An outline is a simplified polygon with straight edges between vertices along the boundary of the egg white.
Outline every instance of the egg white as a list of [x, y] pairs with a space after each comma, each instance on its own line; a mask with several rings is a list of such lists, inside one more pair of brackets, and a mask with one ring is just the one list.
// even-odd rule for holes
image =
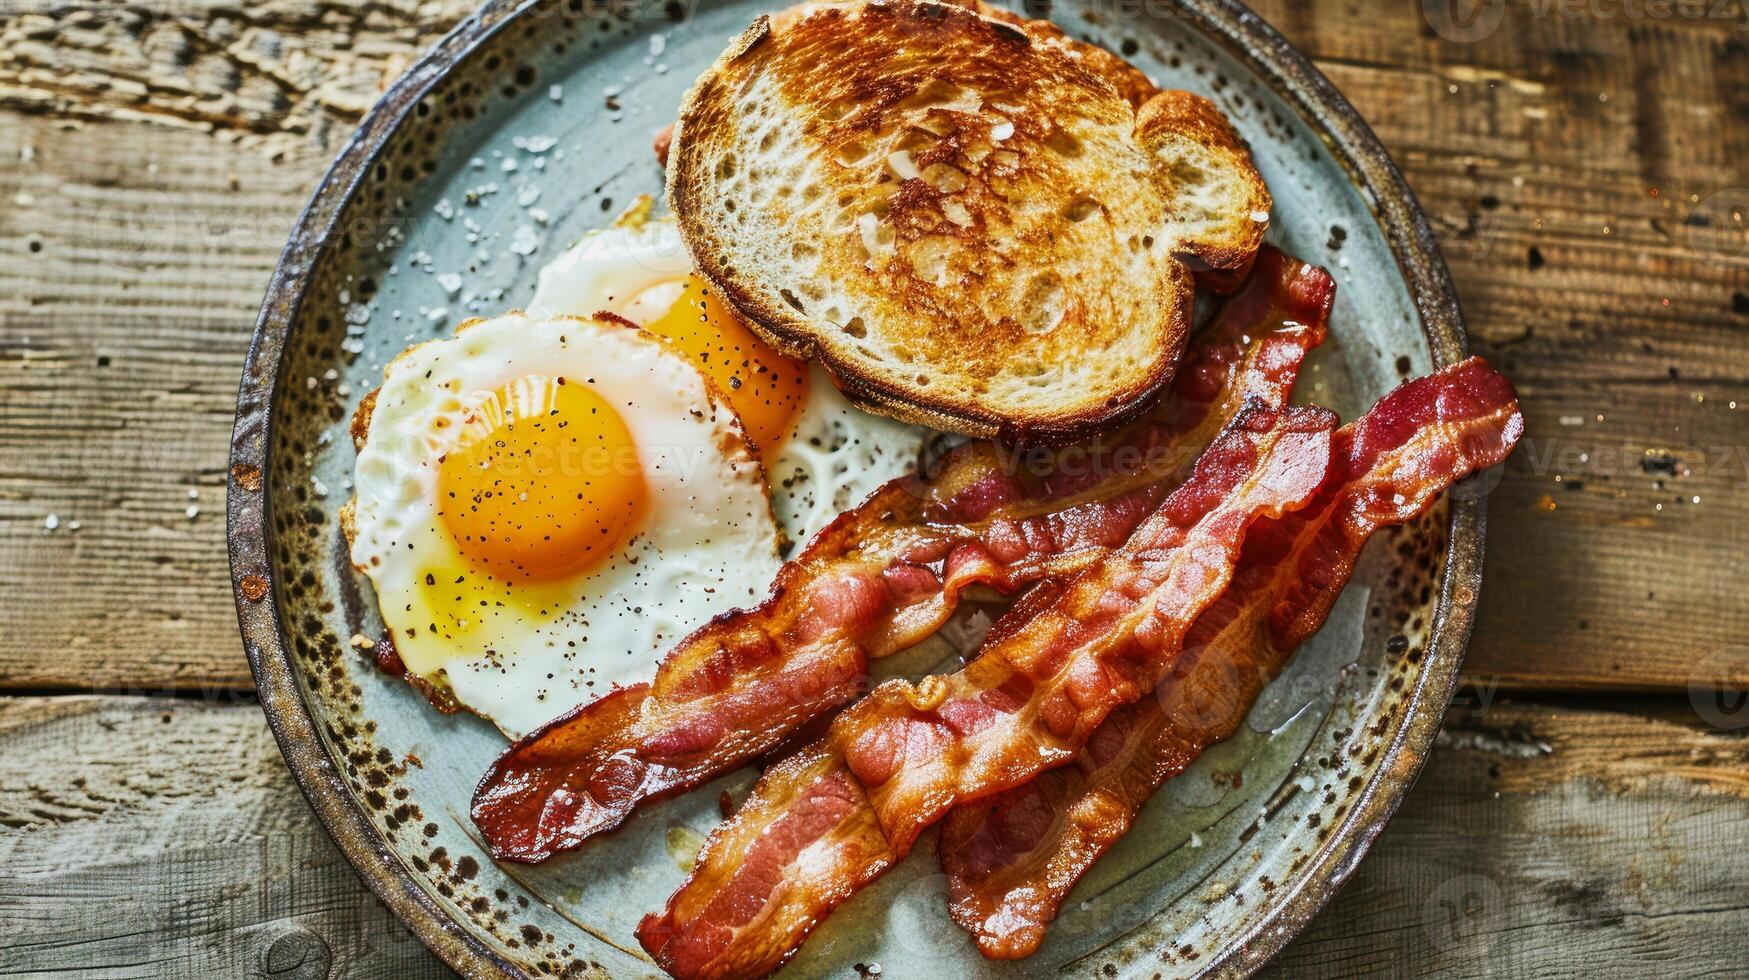
[[[459, 327], [455, 336], [414, 347], [388, 366], [357, 461], [351, 559], [371, 579], [387, 631], [408, 670], [453, 692], [456, 700], [516, 737], [618, 685], [647, 680], [666, 649], [718, 612], [762, 598], [779, 566], [777, 532], [760, 464], [723, 394], [658, 338], [610, 321], [513, 313]], [[644, 516], [635, 531], [603, 563], [550, 587], [535, 610], [508, 603], [428, 602], [430, 570], [465, 562], [438, 509], [438, 464], [466, 427], [460, 421], [482, 395], [528, 375], [582, 380], [616, 408], [635, 444], [648, 495]]]
[[[766, 453], [768, 481], [778, 524], [790, 541], [802, 542], [890, 479], [915, 471], [930, 431], [866, 412], [852, 405], [818, 365], [810, 365], [806, 399], [792, 422], [790, 435], [773, 451]], [[537, 291], [527, 306], [531, 315], [614, 313], [641, 324], [662, 317], [680, 297], [684, 278], [695, 269], [672, 219], [647, 219], [648, 202], [641, 202], [613, 227], [590, 233], [541, 270]]]

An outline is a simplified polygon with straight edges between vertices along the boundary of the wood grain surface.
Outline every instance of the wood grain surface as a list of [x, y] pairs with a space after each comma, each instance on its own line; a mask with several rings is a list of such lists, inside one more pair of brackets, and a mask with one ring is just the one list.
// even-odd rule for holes
[[[1588, 18], [1509, 7], [1497, 32], [1471, 44], [1441, 39], [1418, 4], [1263, 4], [1260, 10], [1314, 57], [1389, 146], [1441, 234], [1477, 349], [1508, 372], [1523, 392], [1529, 435], [1492, 497], [1488, 578], [1468, 671], [1488, 683], [1529, 688], [1679, 689], [1716, 682], [1749, 685], [1749, 604], [1738, 600], [1749, 522], [1749, 248], [1740, 209], [1749, 206], [1749, 70], [1742, 20]], [[0, 577], [0, 685], [26, 690], [226, 690], [250, 683], [233, 635], [221, 526], [222, 477], [238, 372], [255, 308], [291, 220], [353, 122], [385, 83], [467, 5], [251, 5], [213, 1], [150, 16], [132, 8], [44, 8], [0, 25], [0, 146], [18, 148], [0, 160]]]
[[1743, 879], [1741, 839], [1749, 829], [1749, 745], [1740, 735], [1697, 724], [1686, 706], [1652, 708], [1639, 701], [1595, 704], [1496, 703], [1487, 708], [1454, 709], [1417, 787], [1340, 895], [1271, 966], [1276, 978], [1382, 976], [1569, 977], [1740, 977], [1746, 948], [1741, 926], [1749, 917], [1749, 886]]
[[[1699, 724], [1683, 711], [1644, 711], [1642, 704], [1556, 705], [1498, 702], [1455, 710], [1419, 786], [1344, 891], [1272, 967], [1273, 977], [1349, 977], [1359, 975], [1567, 976], [1579, 972], [1626, 976], [1739, 976], [1745, 946], [1740, 926], [1749, 911], [1749, 806], [1749, 740]], [[0, 928], [8, 937], [0, 959], [4, 974], [103, 978], [324, 977], [432, 978], [450, 975], [359, 883], [305, 806], [254, 706], [100, 695], [0, 699], [0, 742], [29, 761], [0, 787]], [[1625, 763], [1615, 746], [1633, 746]]]
[[[1749, 603], [1741, 598], [1749, 536], [1749, 16], [1738, 2], [1270, 0], [1255, 5], [1352, 100], [1392, 152], [1440, 234], [1477, 350], [1510, 374], [1524, 397], [1529, 436], [1491, 492], [1488, 572], [1467, 670], [1470, 685], [1422, 782], [1341, 897], [1278, 961], [1277, 974], [1735, 974], [1745, 953], [1745, 690], [1749, 685]], [[0, 695], [0, 927], [0, 973], [112, 976], [435, 976], [444, 973], [361, 887], [298, 797], [253, 704], [235, 627], [224, 553], [223, 477], [238, 374], [258, 302], [293, 217], [354, 124], [385, 84], [470, 7], [466, 0], [304, 0], [73, 4], [0, 0]]]

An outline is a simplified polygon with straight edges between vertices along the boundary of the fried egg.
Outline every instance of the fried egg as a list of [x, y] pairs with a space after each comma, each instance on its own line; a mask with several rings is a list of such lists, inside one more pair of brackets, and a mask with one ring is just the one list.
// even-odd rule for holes
[[802, 542], [889, 479], [915, 470], [929, 431], [865, 412], [851, 405], [822, 368], [783, 356], [754, 334], [695, 271], [673, 220], [649, 218], [650, 200], [644, 197], [610, 228], [588, 234], [540, 272], [538, 289], [527, 307], [532, 315], [590, 315], [602, 310], [620, 315], [671, 341], [724, 390], [764, 460], [778, 524], [791, 542]]
[[[416, 346], [390, 364], [372, 405], [358, 456], [350, 528], [352, 562], [371, 580], [387, 633], [407, 670], [516, 737], [618, 685], [649, 679], [662, 653], [713, 614], [761, 599], [779, 566], [778, 537], [762, 466], [741, 423], [773, 424], [755, 412], [740, 415], [730, 396], [694, 366], [697, 354], [632, 326], [606, 319], [511, 314], [465, 324], [451, 337]], [[768, 378], [772, 413], [780, 413], [800, 382]]]

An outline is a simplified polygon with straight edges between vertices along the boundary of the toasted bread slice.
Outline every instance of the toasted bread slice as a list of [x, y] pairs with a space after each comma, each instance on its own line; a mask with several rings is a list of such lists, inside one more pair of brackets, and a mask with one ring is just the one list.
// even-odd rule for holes
[[942, 0], [975, 12], [984, 17], [1005, 22], [1020, 28], [1036, 42], [1056, 45], [1089, 70], [1104, 77], [1133, 107], [1138, 108], [1160, 91], [1144, 72], [1117, 55], [1101, 47], [1071, 38], [1049, 20], [1027, 18], [1017, 13], [976, 0]]
[[952, 431], [1026, 441], [1068, 440], [1139, 414], [1174, 372], [1189, 328], [1194, 273], [1243, 274], [1261, 241], [1270, 200], [1242, 142], [1212, 103], [1188, 93], [1161, 93], [1118, 57], [1069, 39], [1054, 27], [977, 7], [907, 0], [809, 6], [757, 21], [698, 81], [683, 103], [668, 166], [668, 198], [696, 264], [767, 340], [793, 356], [819, 358], [851, 399], [871, 411]]

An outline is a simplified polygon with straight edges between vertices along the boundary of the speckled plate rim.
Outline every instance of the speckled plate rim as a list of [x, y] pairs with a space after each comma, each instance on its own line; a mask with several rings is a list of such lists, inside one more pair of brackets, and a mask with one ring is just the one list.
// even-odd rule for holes
[[[517, 978], [527, 975], [451, 917], [416, 881], [347, 789], [340, 767], [325, 747], [296, 678], [288, 633], [278, 614], [278, 584], [271, 574], [270, 460], [272, 406], [284, 347], [315, 268], [328, 246], [337, 219], [389, 142], [426, 93], [466, 56], [541, 0], [489, 0], [406, 71], [367, 114], [300, 214], [268, 286], [245, 362], [231, 447], [227, 506], [229, 559], [242, 639], [269, 726], [301, 791], [360, 877], [424, 944], [464, 976]], [[1408, 700], [1408, 712], [1360, 800], [1262, 919], [1203, 966], [1198, 976], [1243, 976], [1255, 972], [1304, 928], [1348, 878], [1412, 786], [1432, 747], [1458, 679], [1481, 586], [1486, 506], [1479, 495], [1452, 496], [1447, 556], [1426, 660]], [[1392, 160], [1361, 117], [1322, 73], [1271, 26], [1236, 0], [1175, 0], [1175, 15], [1264, 79], [1323, 140], [1366, 198], [1416, 306], [1435, 367], [1453, 364], [1468, 354], [1467, 338], [1451, 280], [1426, 217]]]

